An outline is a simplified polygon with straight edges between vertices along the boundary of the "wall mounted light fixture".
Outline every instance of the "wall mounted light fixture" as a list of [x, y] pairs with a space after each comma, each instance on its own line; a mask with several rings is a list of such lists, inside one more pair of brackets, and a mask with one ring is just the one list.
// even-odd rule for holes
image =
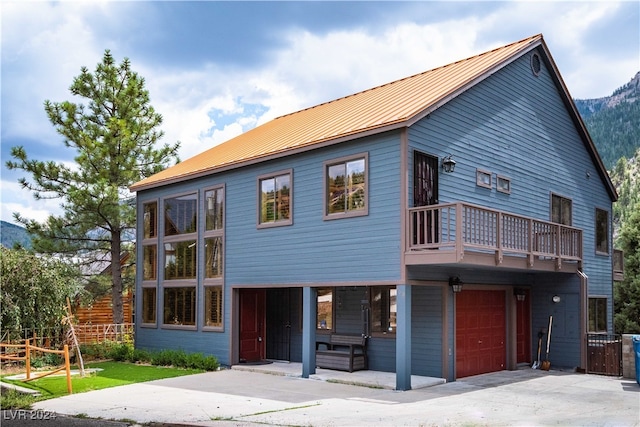
[[525, 301], [526, 297], [526, 293], [525, 289], [519, 288], [514, 288], [514, 294], [516, 297], [517, 301]]
[[449, 280], [449, 285], [451, 286], [454, 293], [458, 293], [462, 291], [463, 284], [459, 277], [457, 276], [455, 277], [450, 277]]
[[450, 173], [454, 172], [456, 163], [453, 159], [451, 154], [450, 154], [442, 159], [442, 167], [445, 173]]
[[561, 297], [557, 295], [555, 295], [552, 297], [552, 301], [555, 303], [559, 303], [561, 301]]

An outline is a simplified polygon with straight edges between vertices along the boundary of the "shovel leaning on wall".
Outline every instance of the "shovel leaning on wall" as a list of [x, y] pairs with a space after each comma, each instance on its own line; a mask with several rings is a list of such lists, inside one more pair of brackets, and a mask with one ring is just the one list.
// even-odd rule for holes
[[549, 324], [547, 336], [546, 356], [544, 361], [542, 362], [541, 367], [542, 370], [548, 371], [550, 368], [549, 354], [550, 344], [552, 326], [553, 316], [549, 316]]

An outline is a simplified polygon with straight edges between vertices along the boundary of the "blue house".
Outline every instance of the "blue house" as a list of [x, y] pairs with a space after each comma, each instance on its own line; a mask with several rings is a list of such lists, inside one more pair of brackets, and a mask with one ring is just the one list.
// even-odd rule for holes
[[275, 119], [135, 184], [138, 210], [136, 304], [136, 346], [148, 349], [176, 348], [215, 355], [225, 366], [265, 359], [301, 362], [304, 378], [316, 371], [318, 342], [330, 342], [332, 336], [353, 336], [366, 340], [366, 359], [358, 368], [396, 373], [397, 390], [411, 389], [411, 374], [454, 379], [531, 364], [537, 359], [539, 336], [543, 335], [543, 360], [550, 320], [552, 325], [550, 361], [553, 367], [585, 369], [587, 332], [612, 332], [612, 204], [618, 197], [541, 34], [482, 54]]

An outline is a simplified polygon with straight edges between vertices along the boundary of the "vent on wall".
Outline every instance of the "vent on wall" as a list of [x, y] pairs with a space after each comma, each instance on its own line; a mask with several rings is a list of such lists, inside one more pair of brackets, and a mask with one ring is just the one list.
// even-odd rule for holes
[[533, 74], [537, 77], [540, 73], [541, 69], [541, 61], [540, 57], [538, 53], [534, 53], [531, 55], [531, 59], [530, 63]]

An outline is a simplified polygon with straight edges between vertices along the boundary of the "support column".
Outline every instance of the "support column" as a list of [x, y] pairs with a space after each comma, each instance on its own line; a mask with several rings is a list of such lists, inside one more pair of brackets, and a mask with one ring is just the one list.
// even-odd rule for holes
[[396, 298], [397, 308], [396, 354], [396, 390], [404, 391], [411, 389], [411, 327], [411, 307], [412, 303], [411, 292], [412, 289], [410, 285], [398, 285]]
[[315, 345], [316, 337], [317, 303], [317, 289], [310, 287], [303, 287], [303, 306], [302, 315], [303, 319], [302, 336], [302, 377], [307, 378], [316, 372], [316, 364]]

